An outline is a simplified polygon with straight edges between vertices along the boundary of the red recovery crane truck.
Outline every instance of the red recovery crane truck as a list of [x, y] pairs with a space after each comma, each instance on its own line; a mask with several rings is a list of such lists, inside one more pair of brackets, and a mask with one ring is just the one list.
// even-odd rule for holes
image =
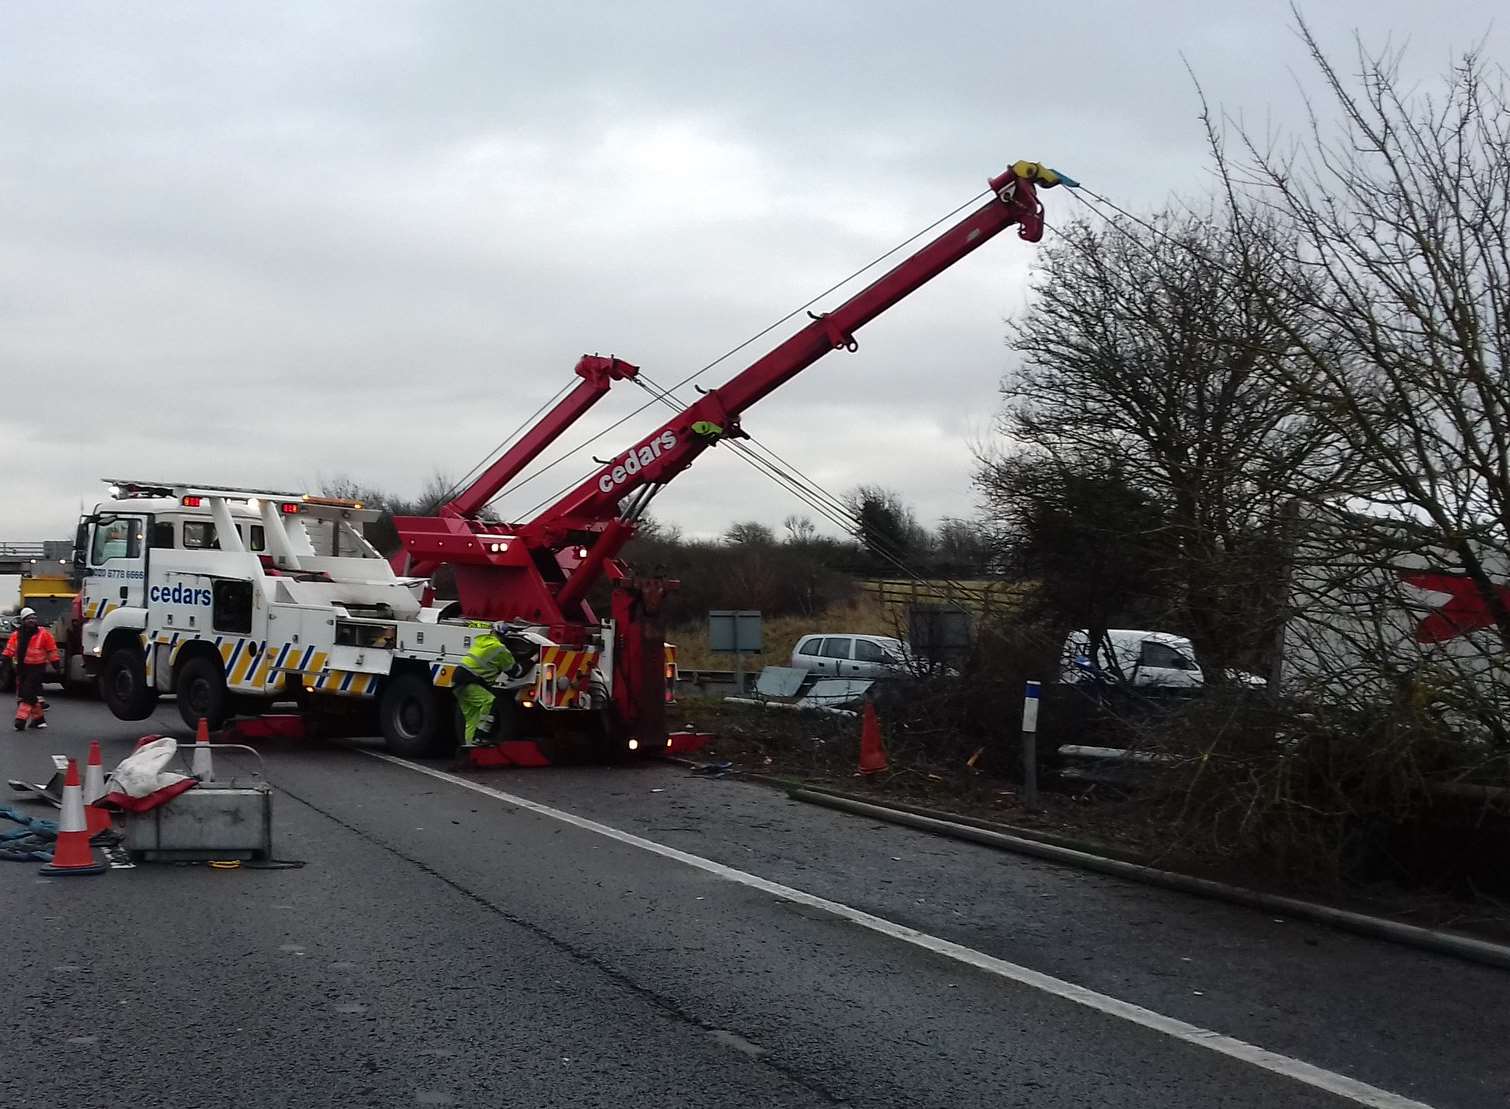
[[[822, 314], [718, 388], [712, 389], [532, 519], [505, 525], [482, 517], [483, 508], [534, 458], [607, 391], [611, 381], [634, 378], [638, 368], [615, 359], [586, 355], [576, 368], [583, 382], [522, 439], [434, 517], [397, 517], [395, 524], [403, 545], [393, 562], [401, 574], [431, 574], [442, 564], [452, 565], [462, 615], [477, 620], [513, 620], [532, 626], [560, 648], [579, 648], [600, 660], [593, 697], [611, 750], [661, 751], [668, 743], [664, 704], [667, 684], [661, 602], [674, 582], [636, 577], [618, 558], [657, 494], [719, 439], [740, 437], [743, 412], [832, 350], [856, 350], [856, 331], [1001, 232], [1016, 225], [1020, 239], [1037, 243], [1045, 226], [1037, 189], [1075, 182], [1038, 163], [1020, 161], [989, 181], [989, 200], [831, 312]], [[600, 614], [587, 602], [590, 589], [605, 576], [613, 582], [609, 614]], [[517, 734], [505, 740], [521, 739], [528, 728], [516, 717]]]

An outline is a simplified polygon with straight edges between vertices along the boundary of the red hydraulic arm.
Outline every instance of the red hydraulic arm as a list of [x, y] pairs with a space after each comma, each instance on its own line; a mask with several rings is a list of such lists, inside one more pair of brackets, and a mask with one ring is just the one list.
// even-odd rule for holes
[[595, 376], [577, 367], [585, 382], [534, 431], [434, 518], [396, 519], [409, 569], [426, 574], [444, 562], [452, 564], [462, 611], [472, 619], [529, 621], [544, 626], [553, 642], [587, 645], [601, 627], [587, 601], [589, 590], [605, 574], [617, 581], [612, 597], [612, 732], [631, 749], [659, 750], [664, 742], [665, 648], [660, 609], [670, 582], [631, 580], [616, 557], [634, 533], [652, 497], [720, 438], [742, 436], [741, 413], [833, 349], [856, 349], [854, 332], [999, 233], [1016, 224], [1022, 240], [1038, 242], [1045, 226], [1036, 188], [1074, 182], [1037, 163], [1021, 161], [990, 181], [991, 199], [833, 311], [820, 316], [718, 388], [707, 393], [565, 495], [533, 521], [508, 524], [480, 520], [477, 515], [501, 486], [607, 389], [610, 378], [634, 376], [636, 368], [612, 361]]
[[[621, 581], [627, 574], [615, 558], [635, 532], [652, 496], [720, 438], [741, 436], [740, 414], [833, 349], [856, 349], [854, 333], [866, 324], [1004, 230], [1015, 225], [1022, 240], [1037, 242], [1043, 234], [1043, 215], [1036, 188], [1075, 183], [1041, 164], [1021, 161], [989, 181], [991, 199], [831, 312], [820, 316], [718, 388], [707, 393], [530, 521], [507, 524], [479, 520], [475, 514], [517, 469], [514, 453], [507, 454], [435, 518], [397, 518], [404, 547], [395, 564], [408, 555], [410, 572], [429, 573], [441, 563], [451, 563], [463, 612], [475, 619], [520, 619], [546, 625], [560, 642], [576, 641], [597, 620], [585, 602], [592, 585], [605, 574]], [[588, 398], [597, 387], [579, 365], [585, 379], [577, 408], [570, 397], [515, 450], [532, 457], [601, 392]], [[608, 376], [633, 377], [636, 368], [615, 362], [622, 372]]]
[[529, 524], [519, 526], [518, 534], [533, 548], [558, 548], [583, 532], [596, 533], [592, 542], [583, 544], [568, 576], [555, 593], [555, 609], [570, 621], [596, 579], [634, 533], [637, 520], [657, 487], [667, 483], [722, 437], [740, 436], [740, 414], [830, 351], [857, 348], [853, 333], [1008, 227], [1017, 225], [1021, 239], [1034, 243], [1042, 237], [1043, 217], [1035, 186], [1051, 187], [1068, 179], [1037, 163], [1019, 162], [989, 182], [992, 199], [830, 313], [823, 314], [720, 387], [709, 392], [573, 490]]
[[490, 528], [476, 519], [489, 502], [534, 459], [608, 392], [612, 381], [636, 377], [639, 367], [610, 356], [583, 355], [573, 371], [583, 379], [549, 413], [452, 500], [439, 508], [436, 517], [395, 517], [402, 547], [392, 558], [396, 571], [423, 575], [431, 573], [441, 562], [454, 561], [475, 542], [474, 532]]

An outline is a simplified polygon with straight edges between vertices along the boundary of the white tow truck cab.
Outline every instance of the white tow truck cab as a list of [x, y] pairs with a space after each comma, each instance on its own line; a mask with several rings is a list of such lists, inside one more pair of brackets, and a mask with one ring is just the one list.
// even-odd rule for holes
[[[380, 515], [357, 502], [286, 492], [167, 482], [113, 481], [109, 498], [80, 521], [75, 554], [82, 585], [82, 651], [109, 708], [121, 719], [140, 720], [153, 713], [160, 693], [173, 692], [186, 726], [204, 719], [215, 729], [231, 714], [262, 712], [275, 701], [297, 700], [305, 712], [341, 711], [355, 698], [373, 702], [390, 749], [409, 755], [441, 751], [454, 739], [454, 671], [481, 628], [449, 615], [454, 606], [432, 603], [427, 580], [400, 577], [363, 535], [362, 525]], [[595, 673], [609, 663], [598, 644], [561, 648], [533, 628], [519, 627], [518, 637], [536, 648], [531, 669], [512, 683], [518, 707], [541, 713], [592, 709]]]

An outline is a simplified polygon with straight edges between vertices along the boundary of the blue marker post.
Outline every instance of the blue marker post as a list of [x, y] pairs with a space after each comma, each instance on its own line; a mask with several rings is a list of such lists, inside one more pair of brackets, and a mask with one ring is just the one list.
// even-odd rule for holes
[[1026, 681], [1021, 731], [1021, 748], [1023, 779], [1023, 801], [1026, 808], [1030, 810], [1037, 808], [1038, 788], [1036, 757], [1036, 737], [1040, 696], [1040, 681]]

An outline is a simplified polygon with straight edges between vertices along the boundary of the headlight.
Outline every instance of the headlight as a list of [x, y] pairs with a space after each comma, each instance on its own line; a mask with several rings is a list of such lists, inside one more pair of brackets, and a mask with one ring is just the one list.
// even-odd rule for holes
[[628, 749], [631, 751], [636, 751], [639, 746], [638, 740], [631, 738], [628, 742]]

